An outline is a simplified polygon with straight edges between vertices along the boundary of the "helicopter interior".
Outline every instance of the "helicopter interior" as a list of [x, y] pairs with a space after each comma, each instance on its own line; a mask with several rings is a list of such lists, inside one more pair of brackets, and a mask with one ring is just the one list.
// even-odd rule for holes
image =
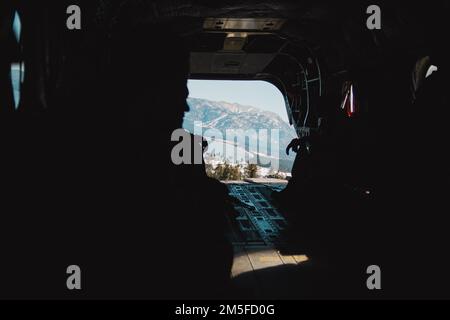
[[[448, 240], [448, 164], [445, 111], [449, 104], [446, 86], [448, 65], [444, 20], [450, 7], [446, 1], [407, 3], [380, 1], [382, 29], [367, 29], [369, 1], [273, 1], [267, 0], [231, 1], [180, 0], [172, 1], [107, 0], [39, 1], [0, 1], [0, 125], [4, 144], [1, 160], [4, 191], [0, 241], [5, 250], [0, 274], [8, 278], [0, 290], [0, 297], [81, 298], [131, 297], [129, 283], [139, 283], [136, 297], [171, 297], [174, 289], [183, 297], [213, 297], [206, 285], [194, 293], [184, 288], [194, 286], [189, 275], [197, 279], [194, 283], [215, 281], [209, 270], [225, 273], [228, 283], [218, 296], [248, 299], [347, 298], [450, 298]], [[270, 82], [283, 94], [288, 118], [298, 137], [284, 147], [296, 153], [290, 181], [250, 180], [238, 183], [202, 184], [194, 172], [184, 173], [163, 166], [166, 160], [154, 160], [154, 172], [130, 181], [124, 175], [138, 176], [128, 157], [138, 150], [146, 134], [154, 144], [150, 153], [160, 154], [166, 145], [155, 138], [180, 116], [171, 107], [187, 80], [260, 80]], [[107, 267], [103, 264], [93, 267], [84, 292], [74, 296], [72, 292], [60, 294], [51, 275], [71, 261], [70, 254], [61, 254], [66, 243], [85, 267], [103, 255], [108, 267], [119, 260], [116, 274], [118, 293], [95, 286], [108, 288], [109, 275], [90, 287], [89, 281]], [[132, 135], [133, 143], [124, 138], [127, 105], [149, 104], [137, 121], [152, 113]], [[367, 267], [378, 264], [383, 272], [383, 290], [367, 290]], [[216, 220], [188, 217], [194, 210], [210, 212], [225, 210], [226, 228], [216, 228]], [[67, 29], [68, 6], [77, 5], [81, 11], [80, 29]], [[151, 255], [151, 273], [160, 274], [164, 281], [138, 279], [147, 270], [141, 256]], [[35, 283], [23, 275], [31, 263], [42, 264], [42, 276]], [[125, 193], [116, 191], [121, 180], [134, 190], [119, 204], [112, 204]], [[148, 217], [142, 220], [128, 213], [148, 204]], [[212, 240], [222, 232], [232, 248], [231, 261], [222, 258], [230, 255], [221, 240]], [[190, 187], [197, 190], [200, 201], [180, 194]], [[138, 180], [157, 196], [150, 197], [135, 186]], [[225, 198], [213, 195], [215, 189], [227, 193], [229, 208], [220, 202]], [[178, 79], [177, 71], [187, 67], [187, 75]], [[78, 238], [83, 238], [81, 248], [97, 248], [78, 251]], [[117, 275], [131, 265], [123, 280]], [[107, 212], [99, 218], [92, 217], [107, 207]], [[147, 295], [150, 282], [159, 284]], [[122, 213], [111, 219], [109, 213], [117, 210]], [[49, 264], [42, 263], [49, 254]]]

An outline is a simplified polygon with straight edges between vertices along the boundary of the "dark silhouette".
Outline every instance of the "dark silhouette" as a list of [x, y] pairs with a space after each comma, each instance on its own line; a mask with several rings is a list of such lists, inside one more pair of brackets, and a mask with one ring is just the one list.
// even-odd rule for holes
[[[177, 142], [170, 141], [172, 132], [181, 127], [184, 113], [189, 110], [186, 102], [189, 57], [181, 42], [167, 28], [154, 25], [143, 25], [114, 34], [111, 41], [111, 59], [101, 78], [87, 79], [73, 100], [67, 100], [61, 108], [48, 113], [48, 127], [33, 140], [36, 144], [27, 143], [28, 148], [16, 160], [30, 156], [34, 149], [42, 153], [41, 172], [21, 169], [17, 188], [31, 208], [22, 207], [21, 202], [11, 203], [13, 210], [3, 225], [11, 229], [2, 235], [5, 241], [14, 242], [13, 250], [5, 252], [1, 270], [10, 275], [2, 284], [1, 294], [9, 298], [193, 298], [217, 298], [226, 293], [232, 264], [232, 248], [225, 238], [225, 214], [232, 209], [227, 203], [227, 190], [220, 182], [207, 178], [204, 165], [173, 165], [170, 152]], [[70, 265], [80, 265], [82, 272], [83, 291], [75, 292], [68, 291], [65, 284], [66, 268]], [[20, 162], [14, 162], [14, 168], [19, 169]]]
[[[440, 0], [429, 4], [411, 3], [406, 8], [392, 1], [381, 1], [383, 30], [366, 30], [367, 2], [343, 4], [332, 1], [219, 1], [212, 4], [202, 1], [77, 0], [82, 10], [82, 30], [66, 29], [66, 10], [71, 0], [52, 1], [0, 1], [0, 130], [1, 134], [0, 177], [0, 298], [156, 298], [277, 297], [288, 298], [443, 298], [449, 296], [448, 172], [447, 127], [449, 54], [446, 44], [445, 22], [450, 3]], [[186, 105], [189, 51], [193, 53], [190, 63], [194, 78], [270, 79], [288, 99], [293, 122], [317, 129], [310, 137], [292, 143], [298, 153], [289, 187], [276, 197], [280, 212], [286, 215], [287, 226], [278, 247], [282, 253], [309, 255], [310, 263], [253, 271], [229, 281], [233, 253], [225, 235], [225, 215], [233, 214], [225, 186], [205, 176], [205, 165], [173, 165], [170, 152], [178, 142], [170, 140], [173, 131], [181, 127]], [[11, 63], [24, 63], [25, 73], [19, 108], [15, 110], [11, 82]], [[382, 269], [382, 291], [368, 291], [366, 268], [374, 263]], [[82, 271], [82, 291], [68, 291], [66, 268], [78, 264]], [[412, 73], [426, 56], [439, 70], [428, 78], [412, 80]], [[355, 113], [342, 111], [342, 90], [354, 83]], [[12, 23], [17, 10], [23, 23], [19, 43], [13, 34]], [[259, 20], [238, 20], [242, 18], [259, 18], [271, 21], [258, 32]], [[193, 145], [201, 147], [201, 138], [190, 136]], [[228, 291], [229, 283], [239, 291]]]
[[[171, 158], [172, 149], [178, 142], [171, 141], [172, 131], [181, 128], [185, 111], [189, 110], [186, 101], [189, 57], [180, 40], [170, 33], [169, 29], [155, 25], [144, 25], [115, 35], [113, 42], [110, 82], [116, 93], [108, 108], [113, 108], [119, 119], [128, 117], [128, 124], [120, 123], [121, 132], [112, 142], [108, 157], [115, 158], [111, 172], [105, 172], [105, 180], [100, 182], [109, 192], [104, 194], [104, 201], [111, 209], [104, 213], [100, 222], [110, 226], [106, 239], [107, 259], [90, 260], [89, 264], [99, 269], [92, 277], [93, 292], [100, 296], [154, 298], [216, 298], [223, 294], [230, 276], [232, 257], [231, 245], [225, 240], [225, 219], [227, 195], [226, 188], [206, 176], [204, 164], [197, 165], [191, 164], [174, 165]], [[116, 123], [112, 132], [117, 133]], [[199, 141], [191, 137], [194, 144]]]

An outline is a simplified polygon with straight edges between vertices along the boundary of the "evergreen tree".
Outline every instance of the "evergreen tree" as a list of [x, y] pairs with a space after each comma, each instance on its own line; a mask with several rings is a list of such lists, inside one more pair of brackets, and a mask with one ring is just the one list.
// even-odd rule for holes
[[255, 164], [251, 164], [249, 163], [245, 169], [245, 177], [248, 178], [257, 178], [258, 176], [258, 166]]

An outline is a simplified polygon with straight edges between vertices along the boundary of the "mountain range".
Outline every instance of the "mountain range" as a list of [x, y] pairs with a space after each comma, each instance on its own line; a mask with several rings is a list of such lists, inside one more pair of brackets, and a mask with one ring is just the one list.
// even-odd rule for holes
[[[235, 103], [213, 101], [196, 98], [189, 98], [188, 103], [190, 107], [190, 112], [186, 113], [183, 127], [190, 132], [198, 134], [199, 130], [207, 139], [209, 135], [207, 129], [215, 129], [221, 132], [226, 143], [233, 144], [241, 150], [245, 150], [252, 157], [257, 155], [261, 159], [266, 158], [262, 163], [267, 163], [267, 159], [276, 157], [279, 161], [280, 167], [280, 171], [290, 171], [296, 155], [287, 156], [285, 150], [287, 145], [297, 136], [294, 128], [284, 121], [275, 113], [267, 111], [251, 106], [246, 106]], [[266, 129], [270, 136], [271, 129], [278, 129], [279, 137], [278, 141], [273, 137], [274, 140], [266, 143], [267, 147], [256, 150], [253, 147], [250, 151], [249, 145], [256, 146], [259, 138], [258, 135], [252, 134], [252, 132], [261, 133], [261, 129]], [[248, 134], [246, 142], [237, 140], [233, 141], [229, 140], [233, 138], [226, 135], [227, 130], [234, 132], [237, 130], [247, 131]], [[272, 152], [271, 146], [278, 148]], [[198, 127], [194, 131], [194, 124]]]

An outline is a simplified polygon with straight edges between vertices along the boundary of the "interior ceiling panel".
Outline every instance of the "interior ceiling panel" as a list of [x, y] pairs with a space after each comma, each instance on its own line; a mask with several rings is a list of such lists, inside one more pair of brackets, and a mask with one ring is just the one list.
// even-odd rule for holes
[[[427, 47], [430, 37], [436, 37], [431, 31], [436, 15], [443, 11], [440, 6], [421, 3], [411, 3], [406, 7], [394, 1], [380, 0], [377, 4], [383, 8], [383, 29], [378, 32], [368, 31], [365, 25], [367, 17], [366, 10], [372, 2], [368, 0], [350, 0], [344, 2], [325, 0], [194, 0], [93, 0], [88, 3], [98, 3], [97, 15], [100, 24], [114, 32], [116, 26], [119, 30], [121, 24], [128, 26], [158, 21], [170, 22], [174, 30], [184, 36], [197, 36], [206, 30], [221, 32], [243, 31], [248, 28], [260, 32], [276, 32], [287, 38], [312, 44], [312, 48], [320, 48], [326, 61], [340, 61], [338, 65], [329, 67], [334, 71], [342, 68], [341, 64], [359, 67], [376, 67], [382, 64], [383, 56], [387, 56], [394, 51], [413, 56], [421, 56], [423, 49]], [[241, 49], [242, 44], [232, 44], [231, 48]], [[195, 49], [191, 51], [207, 51]]]
[[221, 53], [193, 52], [191, 55], [191, 74], [219, 74], [254, 75], [263, 71], [274, 58], [275, 54], [257, 54], [235, 53]]

